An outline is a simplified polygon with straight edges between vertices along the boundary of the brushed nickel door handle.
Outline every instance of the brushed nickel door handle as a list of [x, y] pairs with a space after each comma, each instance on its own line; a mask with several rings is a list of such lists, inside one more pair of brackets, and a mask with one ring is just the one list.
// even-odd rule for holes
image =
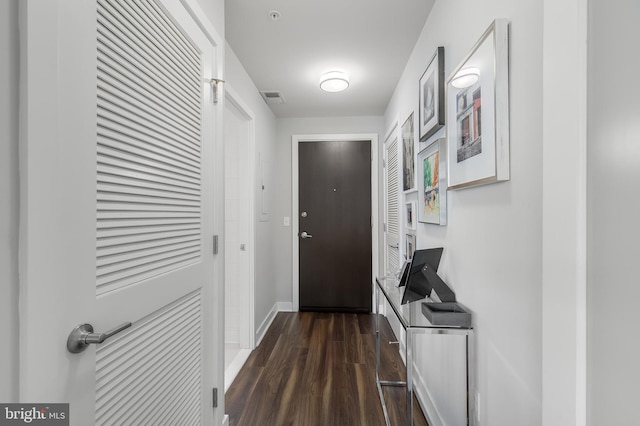
[[105, 333], [94, 333], [94, 330], [91, 324], [83, 324], [74, 328], [70, 334], [67, 341], [67, 348], [70, 353], [81, 353], [91, 344], [98, 344], [102, 343], [107, 339], [120, 332], [132, 326], [132, 322], [126, 322], [111, 330]]
[[301, 234], [301, 238], [305, 239], [308, 238], [312, 238], [312, 235], [310, 235], [305, 231], [304, 230]]

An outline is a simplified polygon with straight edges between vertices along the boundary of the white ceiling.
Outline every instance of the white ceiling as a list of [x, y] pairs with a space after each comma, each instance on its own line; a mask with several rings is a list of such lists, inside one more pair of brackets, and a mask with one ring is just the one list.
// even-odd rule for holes
[[[227, 41], [260, 91], [280, 91], [286, 100], [284, 104], [270, 106], [276, 117], [305, 117], [382, 115], [398, 81], [435, 0], [225, 0], [225, 28]], [[345, 71], [350, 75], [351, 85], [345, 92], [327, 93], [319, 90], [319, 77], [325, 72], [333, 70]], [[280, 11], [281, 19], [274, 21], [268, 16], [271, 10]]]

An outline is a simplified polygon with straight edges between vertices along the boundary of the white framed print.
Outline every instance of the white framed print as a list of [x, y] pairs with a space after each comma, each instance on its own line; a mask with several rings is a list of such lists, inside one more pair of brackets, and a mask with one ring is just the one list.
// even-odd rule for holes
[[447, 82], [447, 114], [448, 168], [449, 188], [456, 189], [510, 180], [509, 157], [509, 82], [508, 71], [509, 25], [507, 19], [496, 19], [489, 27], [464, 59], [451, 74]]
[[418, 183], [418, 218], [419, 222], [440, 225], [447, 225], [447, 182], [446, 163], [447, 143], [445, 138], [441, 138], [436, 140], [418, 154], [418, 172], [420, 173]]
[[405, 223], [406, 229], [415, 230], [417, 229], [416, 222], [417, 221], [416, 214], [417, 210], [415, 201], [405, 202]]

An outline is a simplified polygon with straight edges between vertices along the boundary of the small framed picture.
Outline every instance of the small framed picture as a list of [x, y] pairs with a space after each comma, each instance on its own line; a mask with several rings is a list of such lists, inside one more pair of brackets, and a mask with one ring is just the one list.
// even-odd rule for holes
[[416, 230], [416, 220], [417, 222], [416, 213], [416, 201], [405, 202], [405, 222], [406, 228], [412, 230]]
[[416, 249], [416, 236], [413, 234], [406, 234], [405, 239], [405, 256], [407, 260], [412, 259]]
[[412, 112], [402, 126], [403, 154], [403, 190], [406, 192], [412, 192], [416, 190], [415, 179], [415, 160], [414, 137], [414, 126], [413, 121], [414, 113]]
[[447, 145], [445, 137], [435, 141], [430, 145], [418, 154], [418, 168], [420, 175], [418, 189], [418, 219], [420, 222], [441, 225], [446, 225], [447, 221], [446, 207], [447, 193], [447, 172], [446, 174]]
[[419, 140], [423, 142], [445, 125], [444, 82], [444, 47], [438, 47], [430, 62], [419, 81]]

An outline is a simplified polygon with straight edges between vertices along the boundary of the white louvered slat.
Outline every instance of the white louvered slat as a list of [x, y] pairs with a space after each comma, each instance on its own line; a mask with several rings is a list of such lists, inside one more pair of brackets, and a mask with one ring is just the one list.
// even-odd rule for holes
[[153, 123], [156, 127], [173, 134], [190, 140], [196, 146], [200, 138], [199, 130], [192, 127], [178, 119], [169, 112], [159, 109], [152, 105], [145, 99], [138, 94], [130, 94], [119, 88], [120, 84], [116, 81], [105, 76], [100, 73], [99, 78], [102, 82], [110, 91], [102, 90], [98, 91], [98, 97], [111, 104], [122, 109], [126, 109], [131, 113]]
[[121, 134], [117, 135], [111, 134], [112, 137], [108, 137], [106, 131], [99, 133], [102, 138], [115, 141], [119, 141], [124, 144], [133, 142], [137, 144], [144, 143], [151, 147], [152, 152], [162, 152], [162, 149], [167, 152], [175, 151], [171, 146], [178, 146], [178, 151], [172, 153], [177, 157], [175, 161], [189, 164], [190, 159], [188, 156], [190, 139], [180, 134], [179, 130], [172, 134], [166, 127], [175, 124], [168, 122], [166, 126], [162, 126], [143, 117], [133, 115], [130, 110], [111, 103], [106, 99], [99, 96], [99, 101], [101, 105], [101, 109], [99, 112], [99, 124], [102, 128], [112, 130]]
[[164, 113], [173, 115], [177, 120], [195, 128], [196, 131], [198, 122], [193, 122], [192, 118], [180, 108], [178, 108], [174, 98], [168, 97], [166, 93], [154, 90], [154, 86], [140, 70], [125, 62], [121, 63], [116, 55], [111, 52], [98, 52], [98, 72], [99, 78], [112, 85], [120, 85], [128, 91], [132, 91], [137, 93], [136, 97], [143, 102], [149, 104], [150, 108], [156, 108], [163, 111]]
[[199, 178], [188, 174], [182, 170], [172, 168], [165, 165], [155, 164], [144, 158], [140, 158], [129, 156], [124, 153], [98, 146], [98, 174], [115, 175], [125, 177], [133, 180], [137, 179], [142, 180], [154, 180], [179, 186], [185, 185], [195, 189], [199, 189]]
[[398, 139], [394, 138], [387, 146], [387, 166], [386, 177], [387, 175], [386, 192], [387, 196], [386, 203], [387, 213], [386, 211], [387, 225], [387, 260], [388, 272], [395, 272], [400, 266], [398, 242], [400, 238], [400, 221], [399, 190], [400, 190], [399, 167]]
[[[145, 191], [147, 193], [137, 194], [132, 194], [133, 188], [122, 188], [122, 191], [116, 192], [104, 192], [99, 200], [105, 203], [104, 210], [113, 210], [112, 204], [117, 203], [133, 205], [137, 205], [141, 208], [147, 205], [155, 205], [166, 206], [167, 210], [180, 211], [191, 211], [195, 209], [197, 212], [200, 205], [199, 200], [187, 196], [183, 197], [176, 196], [172, 193], [161, 193], [162, 195], [153, 195], [154, 193], [158, 194], [158, 191]], [[169, 208], [174, 206], [182, 206], [184, 209]], [[113, 187], [109, 189], [117, 189]]]
[[[180, 91], [180, 87], [173, 81], [153, 68], [156, 65], [146, 63], [140, 60], [138, 56], [133, 56], [126, 45], [112, 44], [108, 49], [101, 45], [98, 45], [98, 61], [102, 62], [104, 57], [110, 58], [114, 61], [120, 64], [129, 72], [141, 79], [144, 83], [143, 87], [153, 90], [156, 86], [162, 86], [165, 93], [174, 99], [180, 106], [193, 111], [197, 110], [198, 106], [189, 94]], [[110, 28], [98, 25], [98, 35], [107, 41], [118, 41], [110, 32]], [[118, 77], [126, 77], [129, 75], [125, 73]]]
[[151, 247], [157, 244], [162, 244], [166, 241], [176, 239], [181, 237], [190, 238], [199, 234], [200, 229], [196, 227], [189, 227], [189, 225], [184, 225], [174, 230], [167, 230], [163, 227], [161, 232], [145, 232], [143, 237], [129, 233], [123, 236], [113, 235], [99, 240], [97, 245], [100, 249], [102, 255], [109, 255], [127, 251], [134, 247], [140, 246], [143, 247]]
[[192, 246], [194, 240], [185, 240], [185, 241], [160, 245], [155, 245], [146, 250], [138, 249], [140, 250], [130, 250], [112, 255], [105, 255], [98, 259], [98, 267], [108, 267], [114, 264], [118, 264], [118, 266], [124, 262], [132, 262], [150, 256], [160, 255], [171, 252], [176, 252], [177, 250], [188, 249]]
[[146, 236], [144, 241], [134, 242], [124, 242], [124, 240], [117, 241], [110, 245], [107, 244], [108, 240], [104, 240], [105, 242], [101, 248], [102, 255], [98, 260], [98, 266], [103, 258], [108, 258], [115, 255], [121, 255], [129, 253], [133, 253], [136, 254], [142, 252], [146, 249], [154, 249], [173, 244], [180, 244], [189, 241], [197, 240], [198, 236], [197, 232], [188, 233], [182, 232], [177, 232], [170, 236], [158, 234], [155, 238], [153, 237]]
[[[159, 179], [155, 181], [149, 176], [144, 177], [140, 175], [136, 176], [121, 177], [111, 174], [103, 169], [102, 176], [102, 182], [100, 185], [107, 188], [111, 185], [122, 187], [126, 186], [136, 188], [140, 188], [150, 190], [159, 190], [171, 193], [198, 195], [197, 185], [193, 191], [187, 186], [183, 184], [179, 186], [174, 184], [167, 183], [167, 181], [160, 182]], [[141, 182], [136, 182], [138, 180]]]
[[97, 294], [100, 295], [202, 261], [201, 151], [202, 64], [200, 52], [165, 13], [164, 9], [150, 1], [98, 0], [97, 30], [98, 40], [97, 239], [96, 274]]
[[114, 238], [118, 238], [124, 241], [133, 242], [145, 240], [154, 236], [167, 234], [168, 235], [175, 232], [184, 232], [189, 231], [200, 232], [200, 228], [199, 223], [181, 223], [177, 224], [161, 224], [157, 226], [140, 226], [136, 228], [117, 228], [102, 230], [98, 233], [97, 247], [100, 248], [106, 245], [112, 245]]
[[[113, 46], [120, 48], [123, 52], [134, 51], [137, 62], [147, 68], [158, 77], [166, 81], [189, 98], [193, 102], [197, 105], [200, 95], [199, 90], [195, 90], [189, 83], [194, 68], [193, 64], [199, 62], [198, 60], [189, 63], [180, 57], [183, 46], [169, 46], [164, 43], [162, 31], [145, 32], [140, 31], [140, 27], [131, 23], [137, 13], [146, 13], [146, 8], [131, 9], [132, 15], [127, 12], [124, 6], [128, 2], [103, 0], [99, 2], [98, 13], [99, 32], [106, 32], [105, 37], [109, 38]], [[182, 67], [179, 62], [185, 62]], [[196, 74], [200, 71], [198, 66]]]
[[196, 291], [136, 322], [132, 327], [98, 346], [96, 356], [96, 425], [117, 425], [200, 424], [200, 396], [202, 368], [200, 354], [202, 320], [200, 291]]

